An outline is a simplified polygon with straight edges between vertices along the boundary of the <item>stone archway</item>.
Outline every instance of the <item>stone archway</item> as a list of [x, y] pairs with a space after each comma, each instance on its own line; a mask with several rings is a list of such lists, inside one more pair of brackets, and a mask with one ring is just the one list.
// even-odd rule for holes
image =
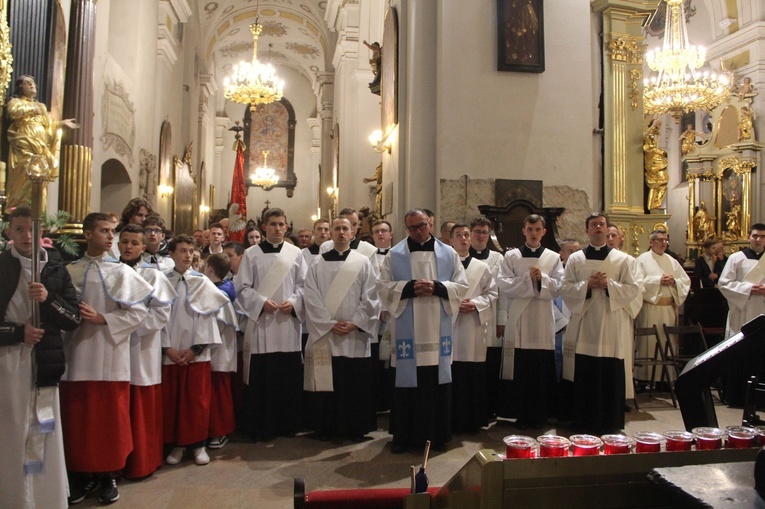
[[132, 185], [132, 181], [128, 172], [124, 165], [118, 160], [113, 158], [105, 161], [101, 167], [101, 200], [99, 210], [103, 212], [115, 212], [119, 216], [123, 208], [133, 196]]

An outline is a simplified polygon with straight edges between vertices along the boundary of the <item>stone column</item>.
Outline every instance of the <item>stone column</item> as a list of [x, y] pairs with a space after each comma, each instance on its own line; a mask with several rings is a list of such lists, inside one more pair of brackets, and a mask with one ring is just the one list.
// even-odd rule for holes
[[71, 4], [63, 112], [63, 118], [75, 118], [80, 125], [79, 129], [65, 131], [62, 145], [61, 162], [60, 208], [70, 213], [73, 217], [66, 229], [72, 233], [81, 233], [81, 221], [90, 211], [91, 180], [92, 168], [94, 81], [94, 50], [96, 11], [96, 0], [72, 0]]
[[661, 214], [644, 215], [644, 178], [642, 145], [643, 125], [643, 63], [646, 47], [643, 43], [642, 28], [643, 22], [655, 9], [659, 1], [636, 2], [628, 0], [592, 0], [591, 5], [594, 12], [600, 13], [602, 22], [602, 36], [604, 132], [603, 184], [604, 192], [604, 209], [609, 216], [626, 234], [625, 252], [635, 254], [646, 250], [649, 232], [667, 221], [668, 216]]

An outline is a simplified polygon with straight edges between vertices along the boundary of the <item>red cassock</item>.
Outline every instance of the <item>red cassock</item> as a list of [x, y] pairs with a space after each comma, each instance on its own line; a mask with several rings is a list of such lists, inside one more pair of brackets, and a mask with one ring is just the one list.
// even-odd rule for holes
[[120, 471], [125, 465], [126, 459], [133, 448], [130, 415], [130, 382], [84, 381], [62, 381], [60, 387], [63, 433], [67, 467], [68, 471], [94, 473]]
[[182, 446], [192, 445], [208, 439], [210, 418], [211, 368], [209, 361], [192, 363], [188, 365], [166, 364], [162, 366], [162, 384], [164, 443]]
[[236, 425], [233, 399], [232, 394], [232, 376], [236, 376], [237, 373], [212, 371], [210, 419], [209, 437], [218, 437], [232, 433], [235, 429]]
[[130, 385], [131, 423], [134, 448], [128, 457], [126, 465], [122, 473], [124, 477], [131, 479], [143, 478], [152, 474], [163, 464], [163, 421], [162, 386], [158, 384], [147, 386]]

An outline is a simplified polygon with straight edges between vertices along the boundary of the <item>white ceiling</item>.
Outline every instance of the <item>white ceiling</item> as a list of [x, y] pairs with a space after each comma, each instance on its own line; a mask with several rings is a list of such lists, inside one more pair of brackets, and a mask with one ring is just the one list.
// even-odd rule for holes
[[250, 61], [252, 56], [252, 36], [249, 25], [255, 22], [256, 16], [263, 26], [258, 45], [258, 57], [260, 61], [270, 61], [275, 67], [286, 66], [304, 75], [313, 86], [317, 74], [330, 68], [333, 48], [329, 46], [331, 38], [324, 19], [327, 0], [224, 0], [210, 1], [200, 0], [197, 6], [207, 49], [207, 56], [214, 65], [219, 81], [231, 74], [233, 66], [243, 60]]

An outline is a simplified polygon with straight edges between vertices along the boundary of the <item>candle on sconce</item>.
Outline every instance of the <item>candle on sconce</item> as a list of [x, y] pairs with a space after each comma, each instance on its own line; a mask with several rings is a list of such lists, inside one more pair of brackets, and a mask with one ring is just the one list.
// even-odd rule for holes
[[6, 163], [4, 162], [0, 162], [0, 190], [1, 190], [5, 191], [6, 177]]

